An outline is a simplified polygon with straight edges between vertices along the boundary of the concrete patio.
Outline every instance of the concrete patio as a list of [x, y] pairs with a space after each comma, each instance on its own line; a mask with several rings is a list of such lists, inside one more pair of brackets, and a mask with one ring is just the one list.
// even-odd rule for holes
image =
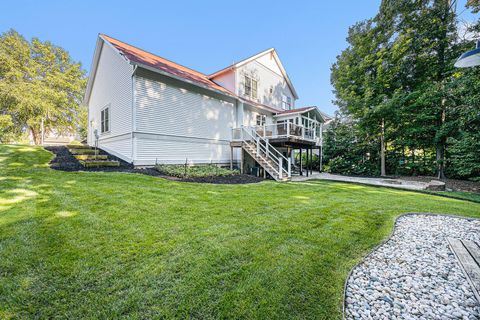
[[312, 180], [316, 179], [321, 180], [327, 180], [345, 182], [356, 183], [370, 185], [390, 187], [402, 189], [413, 190], [439, 190], [444, 189], [445, 186], [443, 182], [435, 180], [430, 181], [429, 183], [425, 182], [415, 181], [408, 181], [399, 179], [387, 178], [373, 178], [359, 177], [345, 176], [326, 173], [316, 172], [314, 171], [312, 175], [306, 176], [292, 176], [292, 181], [297, 182]]

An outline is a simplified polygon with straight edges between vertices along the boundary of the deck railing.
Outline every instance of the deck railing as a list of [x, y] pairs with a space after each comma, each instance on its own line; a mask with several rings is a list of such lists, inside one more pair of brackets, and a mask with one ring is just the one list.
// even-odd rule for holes
[[237, 128], [232, 129], [232, 140], [237, 141], [243, 140], [242, 134], [242, 128], [248, 128], [248, 130], [253, 131], [258, 135], [264, 139], [287, 138], [293, 137], [302, 140], [306, 140], [311, 141], [316, 143], [316, 145], [320, 145], [320, 137], [317, 136], [315, 129], [307, 128], [303, 126], [292, 123], [279, 123], [267, 125]]
[[270, 164], [270, 169], [277, 175], [279, 179], [286, 177], [291, 178], [291, 160], [286, 158], [286, 157], [268, 142], [268, 140], [261, 136], [254, 127], [242, 127], [240, 128], [235, 128], [232, 132], [233, 140], [242, 141], [248, 144], [256, 149], [256, 156]]

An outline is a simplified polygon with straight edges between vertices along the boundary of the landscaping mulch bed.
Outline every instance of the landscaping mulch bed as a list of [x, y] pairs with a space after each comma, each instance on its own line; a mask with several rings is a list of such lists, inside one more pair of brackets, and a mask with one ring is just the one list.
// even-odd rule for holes
[[[466, 192], [480, 193], [480, 182], [477, 182], [465, 180], [449, 179], [444, 180], [447, 191], [448, 190]], [[439, 180], [435, 177], [427, 176], [400, 176], [399, 179], [410, 181], [415, 181], [428, 182], [432, 180]]]
[[142, 169], [134, 168], [134, 166], [100, 149], [99, 154], [103, 154], [108, 155], [110, 159], [119, 161], [120, 165], [116, 167], [84, 168], [79, 162], [69, 151], [66, 146], [49, 146], [44, 148], [57, 156], [50, 162], [50, 167], [56, 170], [74, 172], [72, 171], [113, 172], [120, 172], [144, 174], [151, 176], [155, 176], [174, 181], [203, 183], [220, 184], [240, 184], [257, 183], [265, 179], [243, 174], [227, 176], [216, 176], [192, 178], [185, 178], [185, 179], [163, 175], [154, 168], [146, 168]]

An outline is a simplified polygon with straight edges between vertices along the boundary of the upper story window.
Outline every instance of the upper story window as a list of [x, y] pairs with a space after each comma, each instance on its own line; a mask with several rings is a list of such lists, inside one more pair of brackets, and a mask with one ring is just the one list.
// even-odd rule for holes
[[282, 95], [282, 108], [285, 110], [291, 110], [292, 106], [292, 102], [291, 97], [284, 95]]
[[257, 93], [258, 81], [254, 79], [249, 76], [245, 75], [244, 84], [244, 91], [245, 95], [251, 98], [256, 99], [257, 97]]
[[101, 133], [104, 133], [109, 132], [110, 127], [109, 122], [110, 117], [109, 112], [109, 107], [105, 107], [101, 112]]
[[258, 114], [257, 116], [256, 114], [256, 125], [259, 126], [264, 126], [266, 122], [266, 115], [262, 115]]

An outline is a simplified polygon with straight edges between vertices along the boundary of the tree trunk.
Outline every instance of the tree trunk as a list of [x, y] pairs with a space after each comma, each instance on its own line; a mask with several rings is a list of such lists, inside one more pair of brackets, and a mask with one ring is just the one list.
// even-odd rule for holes
[[414, 147], [413, 146], [411, 152], [412, 158], [411, 156], [412, 160], [412, 166], [413, 170], [412, 171], [412, 175], [416, 175], [417, 173], [415, 163], [416, 160], [415, 155], [415, 151], [416, 151]]
[[[445, 54], [446, 47], [445, 40], [447, 36], [447, 31], [448, 17], [452, 4], [452, 0], [447, 0], [447, 6], [445, 6], [443, 14], [441, 18], [444, 24], [444, 28], [442, 31], [440, 45], [438, 49], [438, 61], [439, 63], [437, 79], [441, 84], [442, 91], [443, 97], [441, 101], [441, 110], [439, 130], [444, 126], [446, 118], [446, 102], [444, 81], [446, 77], [445, 72], [445, 67], [446, 63]], [[445, 164], [445, 149], [446, 139], [443, 135], [437, 142], [435, 147], [436, 149], [437, 175], [438, 179], [446, 179], [444, 172]]]
[[[442, 180], [446, 179], [445, 172], [444, 174], [445, 164], [445, 152], [446, 138], [442, 136], [436, 144], [436, 151], [437, 173], [437, 178]], [[446, 118], [446, 114], [445, 107], [446, 99], [442, 99], [441, 105], [442, 104], [441, 124], [440, 129], [444, 125]]]
[[381, 127], [381, 135], [380, 139], [381, 145], [380, 155], [381, 157], [381, 176], [386, 176], [385, 154], [385, 123], [384, 118], [382, 118]]
[[40, 143], [40, 132], [31, 126], [29, 128], [32, 135], [33, 141], [35, 145], [39, 145]]

